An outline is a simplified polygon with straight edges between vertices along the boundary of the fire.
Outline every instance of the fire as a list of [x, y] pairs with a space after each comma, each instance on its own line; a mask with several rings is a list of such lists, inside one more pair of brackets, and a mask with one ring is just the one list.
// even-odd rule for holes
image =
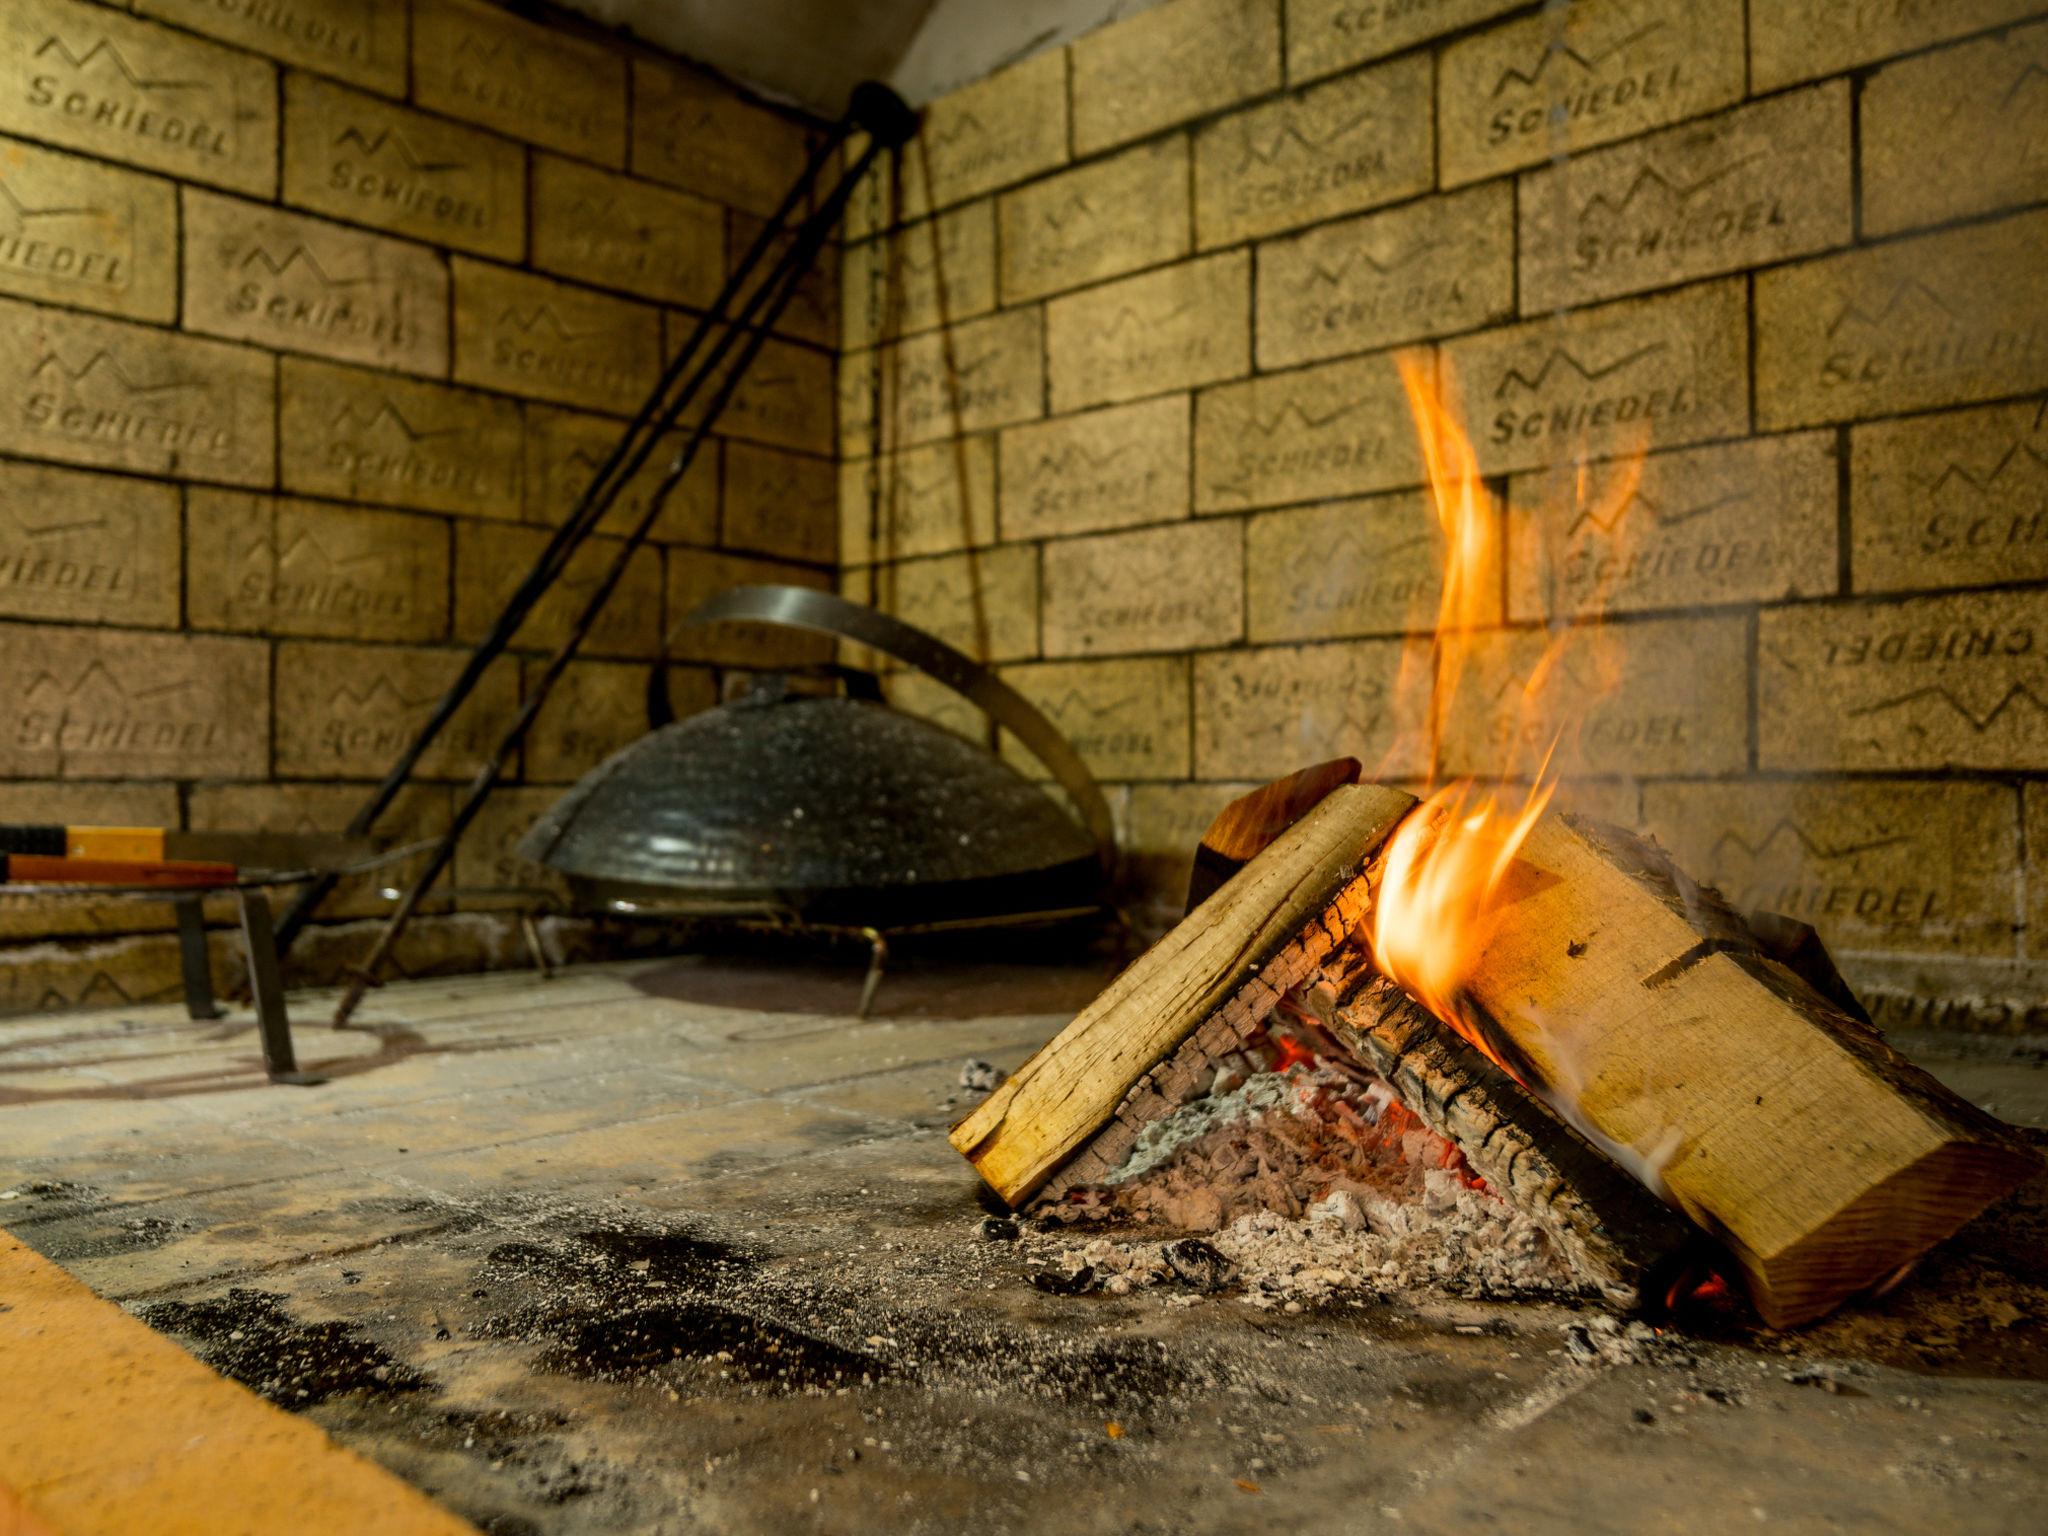
[[[1449, 404], [1448, 362], [1441, 389], [1436, 365], [1427, 353], [1408, 353], [1397, 359], [1420, 442], [1443, 543], [1442, 588], [1429, 656], [1427, 688], [1428, 779], [1422, 804], [1404, 820], [1389, 841], [1367, 942], [1378, 969], [1499, 1061], [1463, 999], [1463, 984], [1498, 928], [1504, 887], [1520, 847], [1557, 792], [1556, 757], [1570, 724], [1554, 722], [1553, 684], [1567, 646], [1586, 642], [1592, 629], [1567, 626], [1550, 635], [1514, 699], [1513, 748], [1489, 787], [1469, 777], [1442, 779], [1443, 743], [1457, 696], [1492, 610], [1500, 579], [1502, 512], [1481, 474], [1475, 449]], [[1595, 523], [1609, 526], [1634, 493], [1641, 456], [1638, 451], [1620, 475]], [[1583, 507], [1587, 477], [1581, 467], [1573, 497]], [[1400, 685], [1415, 692], [1418, 680], [1404, 675]], [[1521, 751], [1531, 752], [1535, 761], [1516, 760]]]

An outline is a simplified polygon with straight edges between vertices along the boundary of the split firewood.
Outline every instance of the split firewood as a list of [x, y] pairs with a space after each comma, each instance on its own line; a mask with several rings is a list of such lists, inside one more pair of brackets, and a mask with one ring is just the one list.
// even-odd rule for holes
[[[1302, 979], [1329, 948], [1346, 940], [1366, 911], [1362, 867], [1415, 801], [1403, 792], [1369, 784], [1336, 788], [1110, 984], [1102, 995], [951, 1131], [951, 1141], [1002, 1199], [1017, 1207], [1113, 1117], [1130, 1089], [1265, 968], [1264, 989], [1276, 998]], [[1311, 927], [1323, 937], [1313, 957], [1297, 943]], [[1292, 944], [1295, 957], [1276, 974], [1269, 966]]]
[[1339, 786], [1358, 783], [1363, 768], [1356, 757], [1343, 757], [1307, 768], [1267, 784], [1230, 802], [1211, 822], [1196, 850], [1184, 912], [1189, 914], [1255, 856], [1283, 834]]
[[1479, 1043], [1528, 1088], [1730, 1250], [1764, 1319], [1781, 1327], [1810, 1320], [1890, 1276], [2039, 1170], [2039, 1159], [2014, 1133], [1913, 1066], [1764, 949], [1742, 917], [1675, 868], [1661, 850], [1620, 830], [1570, 816], [1545, 815], [1518, 852], [1508, 908], [1462, 990]]

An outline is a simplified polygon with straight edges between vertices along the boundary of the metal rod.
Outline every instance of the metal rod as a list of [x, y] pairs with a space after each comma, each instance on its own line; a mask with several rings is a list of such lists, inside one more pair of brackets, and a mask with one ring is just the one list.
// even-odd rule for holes
[[[423, 756], [477, 686], [490, 664], [508, 649], [524, 621], [567, 565], [700, 388], [707, 371], [701, 368], [666, 405], [662, 404], [728, 306], [737, 300], [799, 203], [809, 195], [832, 154], [846, 141], [854, 122], [849, 116], [832, 127], [681, 345], [643, 404], [542, 551], [489, 632], [477, 643], [459, 674], [394, 765], [349, 823], [349, 835], [367, 835], [407, 784]], [[277, 924], [279, 952], [287, 952], [315, 908], [335, 889], [336, 879], [325, 876], [298, 891]]]
[[646, 538], [670, 494], [682, 478], [765, 342], [772, 327], [837, 222], [854, 188], [880, 149], [872, 142], [802, 227], [768, 279], [757, 289], [742, 312], [719, 337], [707, 368], [723, 360], [740, 337], [739, 351], [683, 447], [652, 494], [640, 520], [623, 543], [605, 577], [593, 591], [568, 636], [547, 665], [490, 758], [482, 765], [441, 837], [385, 925], [370, 955], [358, 969], [337, 1007], [334, 1027], [344, 1027], [369, 987], [378, 984], [378, 973], [427, 890], [451, 861], [456, 844], [476, 816], [552, 690], [617, 587], [633, 555]]
[[268, 898], [262, 890], [238, 891], [250, 986], [266, 1073], [273, 1082], [312, 1087], [327, 1080], [322, 1075], [301, 1071], [296, 1062]]
[[179, 896], [173, 903], [179, 941], [182, 976], [188, 1016], [194, 1020], [213, 1020], [224, 1016], [212, 989], [210, 961], [202, 898], [196, 895]]

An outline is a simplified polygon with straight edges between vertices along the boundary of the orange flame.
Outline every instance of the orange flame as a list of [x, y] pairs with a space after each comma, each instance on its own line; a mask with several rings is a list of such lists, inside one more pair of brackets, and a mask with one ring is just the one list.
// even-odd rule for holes
[[[1454, 393], [1446, 361], [1441, 388], [1429, 353], [1408, 353], [1396, 359], [1416, 426], [1443, 543], [1442, 588], [1429, 656], [1427, 784], [1423, 803], [1400, 824], [1388, 844], [1367, 943], [1377, 967], [1435, 1014], [1499, 1061], [1464, 1001], [1464, 984], [1499, 927], [1504, 886], [1519, 850], [1556, 793], [1555, 757], [1571, 723], [1556, 723], [1552, 684], [1566, 647], [1592, 631], [1566, 627], [1549, 636], [1516, 696], [1508, 757], [1498, 765], [1497, 782], [1484, 789], [1470, 776], [1441, 780], [1444, 742], [1460, 687], [1493, 609], [1499, 584], [1502, 513], [1480, 472], [1476, 451], [1445, 397]], [[1642, 458], [1635, 453], [1606, 499], [1617, 510], [1633, 498]], [[1572, 499], [1583, 506], [1588, 476], [1580, 466]], [[1614, 524], [1612, 515], [1595, 515], [1595, 524]], [[1604, 593], [1595, 593], [1590, 603], [1596, 613]], [[1533, 765], [1515, 758], [1533, 751]]]

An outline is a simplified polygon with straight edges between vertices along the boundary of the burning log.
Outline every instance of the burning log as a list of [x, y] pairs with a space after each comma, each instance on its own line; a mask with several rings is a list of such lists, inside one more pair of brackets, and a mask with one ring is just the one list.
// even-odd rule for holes
[[1762, 1316], [1777, 1327], [1809, 1321], [1889, 1277], [2038, 1170], [2039, 1160], [2009, 1129], [1938, 1084], [1764, 950], [1742, 917], [1678, 870], [1660, 850], [1611, 826], [1547, 814], [1519, 848], [1499, 922], [1461, 980], [1457, 1012], [1478, 1045], [1590, 1139], [1728, 1247]]
[[1337, 788], [1113, 981], [1104, 994], [951, 1131], [951, 1142], [1010, 1206], [1019, 1206], [1116, 1114], [1126, 1095], [1145, 1074], [1227, 1006], [1247, 1007], [1236, 997], [1248, 978], [1265, 1002], [1260, 1016], [1355, 930], [1365, 911], [1364, 864], [1414, 802], [1413, 796], [1379, 786], [1360, 785]]
[[1489, 1188], [1545, 1225], [1579, 1272], [1617, 1302], [1658, 1295], [1699, 1257], [1703, 1236], [1727, 1246], [1765, 1320], [1782, 1327], [1811, 1319], [1894, 1273], [2037, 1169], [2037, 1159], [2008, 1130], [1913, 1067], [1771, 953], [1739, 915], [1677, 871], [1658, 850], [1615, 829], [1554, 815], [1538, 818], [1506, 874], [1500, 919], [1462, 983], [1455, 1017], [1443, 1023], [1377, 971], [1365, 945], [1395, 828], [1415, 802], [1394, 790], [1343, 786], [1246, 865], [953, 1131], [953, 1143], [1011, 1206], [1102, 1178], [1128, 1154], [1142, 1125], [1206, 1090], [1209, 1063], [1250, 1043], [1277, 1013], [1302, 1011], [1463, 1155]]
[[1498, 1067], [1431, 1016], [1401, 990], [1360, 963], [1344, 981], [1321, 983], [1307, 994], [1308, 1006], [1351, 1054], [1388, 1083], [1411, 1112], [1460, 1149], [1472, 1170], [1495, 1192], [1542, 1223], [1576, 1271], [1619, 1307], [1662, 1301], [1705, 1263], [1711, 1246], [1683, 1217], [1616, 1165]]

